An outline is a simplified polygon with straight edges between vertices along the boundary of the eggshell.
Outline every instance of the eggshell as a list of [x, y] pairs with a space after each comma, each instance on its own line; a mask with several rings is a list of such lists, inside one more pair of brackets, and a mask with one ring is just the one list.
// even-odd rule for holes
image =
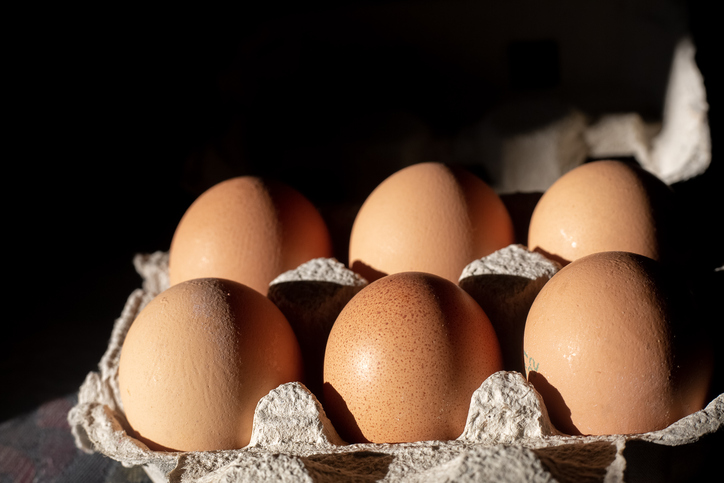
[[461, 168], [455, 168], [439, 163], [420, 163], [400, 170], [383, 181], [366, 199], [355, 219], [350, 238], [349, 259], [350, 267], [371, 282], [383, 275], [409, 271], [420, 271], [435, 274], [454, 282], [468, 263], [513, 243], [513, 224], [504, 205], [496, 193], [478, 177]]
[[711, 374], [711, 359], [705, 356], [705, 344], [686, 334], [696, 330], [688, 302], [662, 265], [644, 256], [623, 252], [601, 252], [576, 260], [557, 273], [543, 288], [533, 303], [526, 322], [524, 344], [527, 377], [543, 397], [554, 425], [567, 434], [624, 434], [641, 433], [661, 429], [704, 406]]
[[405, 272], [384, 277], [362, 289], [345, 307], [335, 322], [328, 339], [324, 363], [324, 386], [325, 410], [343, 439], [350, 442], [394, 443], [427, 440], [449, 440], [459, 437], [464, 429], [472, 394], [488, 376], [502, 369], [501, 353], [496, 335], [486, 315], [473, 299], [455, 284], [435, 275], [416, 272]]
[[314, 258], [331, 257], [331, 240], [326, 224], [312, 203], [296, 190], [282, 183], [244, 175], [224, 181], [205, 191], [187, 210], [176, 229], [170, 248], [169, 270], [170, 284], [176, 284], [186, 280], [209, 277], [231, 279], [248, 286], [263, 294], [267, 293], [269, 283], [280, 274]]
[[664, 262], [682, 262], [685, 248], [678, 237], [684, 230], [673, 191], [655, 176], [639, 167], [619, 161], [594, 161], [580, 166], [570, 171], [556, 181], [543, 195], [534, 209], [529, 226], [528, 245], [530, 249], [541, 252], [550, 258], [564, 264], [593, 253], [605, 251], [625, 251], [639, 254]]
[[300, 380], [302, 373], [301, 352], [293, 331], [280, 311], [265, 297], [253, 290], [236, 282], [219, 279], [196, 279], [175, 285], [155, 297], [134, 320], [124, 341], [119, 364], [119, 387], [124, 412], [136, 438], [154, 450], [203, 451], [240, 448], [248, 445], [251, 434], [254, 411], [258, 401], [271, 390], [283, 383]]

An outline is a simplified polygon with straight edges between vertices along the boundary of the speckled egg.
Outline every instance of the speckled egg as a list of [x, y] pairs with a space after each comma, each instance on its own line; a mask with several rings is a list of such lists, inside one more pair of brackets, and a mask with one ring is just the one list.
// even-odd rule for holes
[[697, 329], [690, 300], [676, 278], [659, 263], [641, 255], [624, 252], [601, 252], [578, 259], [561, 270], [545, 285], [533, 303], [526, 322], [524, 344], [527, 377], [542, 396], [554, 426], [568, 434], [634, 434], [662, 429], [681, 418], [703, 408], [705, 404], [712, 371], [712, 354]]
[[300, 380], [303, 372], [300, 348], [289, 323], [272, 302], [256, 291], [233, 281], [218, 279], [197, 279], [177, 284], [155, 297], [134, 320], [123, 343], [119, 365], [119, 386], [123, 410], [132, 430], [130, 434], [154, 450], [177, 451], [206, 451], [243, 448], [250, 442], [254, 413], [258, 401], [271, 390], [284, 383]]
[[335, 322], [327, 344], [324, 365], [324, 388], [325, 410], [341, 436], [349, 442], [395, 443], [428, 440], [448, 440], [458, 438], [464, 429], [472, 395], [489, 375], [502, 369], [501, 353], [496, 335], [486, 315], [477, 303], [454, 283], [435, 275], [417, 272], [405, 272], [384, 277], [364, 288], [347, 304]]
[[543, 195], [535, 207], [529, 226], [528, 247], [564, 264], [593, 253], [605, 251], [625, 251], [639, 254], [664, 262], [681, 262], [686, 254], [682, 236], [684, 230], [675, 194], [669, 187], [652, 174], [637, 166], [619, 161], [597, 161], [584, 164], [568, 172], [554, 183]]
[[355, 218], [350, 238], [349, 262], [352, 269], [371, 281], [385, 275], [408, 271], [420, 271], [438, 275], [456, 283], [464, 267], [469, 263], [511, 244], [514, 238], [513, 225], [507, 209], [494, 190], [479, 178], [465, 169], [430, 162], [412, 165], [393, 174], [376, 187], [363, 204]]
[[169, 253], [169, 276], [171, 285], [190, 279], [210, 277], [230, 279], [248, 286], [266, 295], [269, 283], [280, 274], [312, 259], [332, 256], [331, 238], [324, 220], [311, 202], [296, 190], [282, 183], [250, 176], [243, 176], [230, 179], [213, 186], [196, 199], [183, 216], [174, 234]]

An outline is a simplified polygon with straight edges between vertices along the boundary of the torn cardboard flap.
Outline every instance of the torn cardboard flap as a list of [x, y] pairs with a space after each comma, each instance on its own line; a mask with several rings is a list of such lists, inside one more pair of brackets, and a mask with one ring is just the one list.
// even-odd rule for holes
[[[482, 165], [492, 187], [500, 193], [531, 192], [543, 192], [565, 173], [591, 159], [632, 158], [667, 184], [684, 181], [704, 172], [711, 162], [711, 144], [707, 101], [704, 80], [695, 62], [696, 49], [689, 37], [682, 37], [674, 48], [661, 119], [645, 120], [637, 112], [612, 112], [595, 116], [574, 105], [568, 105], [558, 100], [537, 98], [502, 104], [480, 121], [457, 137], [454, 144], [454, 159], [466, 165]], [[548, 122], [529, 128], [517, 127], [515, 120], [529, 117], [536, 112], [545, 112], [552, 117]]]

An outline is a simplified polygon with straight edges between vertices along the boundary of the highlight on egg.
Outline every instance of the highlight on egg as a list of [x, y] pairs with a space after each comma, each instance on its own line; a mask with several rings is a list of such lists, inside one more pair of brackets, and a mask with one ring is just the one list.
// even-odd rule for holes
[[471, 262], [509, 245], [514, 241], [513, 223], [505, 206], [494, 190], [478, 177], [463, 168], [447, 166], [441, 163], [429, 162], [409, 166], [393, 174], [376, 187], [362, 205], [354, 221], [350, 237], [349, 254], [349, 267], [371, 282], [385, 275], [409, 271], [420, 271], [437, 275], [456, 283], [464, 267]]
[[290, 325], [274, 304], [255, 290], [230, 280], [208, 278], [186, 281], [175, 285], [155, 297], [139, 314], [132, 324], [124, 340], [119, 361], [118, 383], [124, 413], [131, 428], [130, 435], [143, 442], [152, 450], [167, 451], [206, 451], [236, 449], [249, 445], [255, 409], [260, 399], [281, 384], [301, 380], [303, 371], [300, 347]]
[[186, 211], [176, 228], [169, 252], [169, 276], [171, 285], [192, 279], [211, 277], [233, 280], [248, 286], [263, 294], [267, 294], [269, 283], [277, 276], [315, 258], [332, 257], [332, 245], [330, 235], [324, 220], [313, 204], [298, 191], [283, 183], [251, 176], [242, 176], [226, 180], [213, 186], [199, 196]]
[[528, 314], [524, 336], [524, 351], [527, 378], [542, 396], [553, 424], [562, 432], [573, 435], [588, 434], [636, 434], [663, 429], [681, 418], [699, 410], [706, 404], [713, 366], [713, 353], [697, 327], [692, 304], [676, 278], [659, 263], [645, 256], [626, 252], [602, 252], [589, 255], [572, 262], [551, 278], [536, 298]]
[[351, 443], [393, 443], [429, 440], [450, 440], [459, 437], [464, 429], [473, 392], [492, 374], [502, 369], [501, 351], [492, 325], [479, 305], [464, 291], [455, 284], [439, 276], [418, 272], [406, 272], [386, 276], [363, 288], [344, 308], [334, 323], [326, 346], [323, 390], [325, 411], [342, 438]]

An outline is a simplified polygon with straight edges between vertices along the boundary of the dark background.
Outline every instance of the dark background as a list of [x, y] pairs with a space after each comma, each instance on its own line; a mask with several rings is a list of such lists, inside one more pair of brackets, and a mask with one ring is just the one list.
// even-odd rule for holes
[[[318, 205], [334, 230], [338, 259], [345, 261], [345, 233], [353, 208], [381, 178], [408, 162], [449, 159], [449, 138], [478, 120], [495, 104], [518, 95], [555, 94], [560, 82], [555, 46], [549, 39], [508, 45], [508, 83], [502, 85], [487, 77], [485, 68], [465, 63], [471, 56], [455, 56], [455, 42], [410, 44], [408, 18], [426, 17], [425, 25], [434, 24], [422, 3], [346, 1], [344, 8], [313, 1], [294, 6], [278, 4], [228, 11], [46, 11], [15, 17], [20, 28], [9, 44], [5, 63], [7, 114], [4, 203], [6, 250], [4, 304], [0, 337], [0, 422], [32, 409], [45, 400], [77, 391], [87, 373], [95, 369], [128, 295], [142, 283], [132, 266], [133, 254], [167, 250], [177, 222], [197, 194], [218, 180], [238, 174], [272, 175], [289, 182]], [[721, 237], [714, 230], [722, 221], [721, 92], [714, 38], [719, 29], [711, 7], [700, 1], [687, 1], [685, 7], [708, 93], [713, 162], [706, 174], [675, 187], [690, 210], [703, 270], [724, 265]], [[447, 2], [458, 5], [429, 36], [457, 39], [476, 34], [457, 30], [457, 19], [472, 23], [464, 8], [483, 16], [486, 2]], [[635, 96], [619, 107], [635, 107], [646, 116], [656, 118], [661, 86], [651, 85], [654, 101]], [[363, 19], [385, 6], [391, 28], [375, 31]], [[721, 284], [706, 284], [707, 297], [721, 297]], [[723, 320], [720, 311], [710, 321]]]

